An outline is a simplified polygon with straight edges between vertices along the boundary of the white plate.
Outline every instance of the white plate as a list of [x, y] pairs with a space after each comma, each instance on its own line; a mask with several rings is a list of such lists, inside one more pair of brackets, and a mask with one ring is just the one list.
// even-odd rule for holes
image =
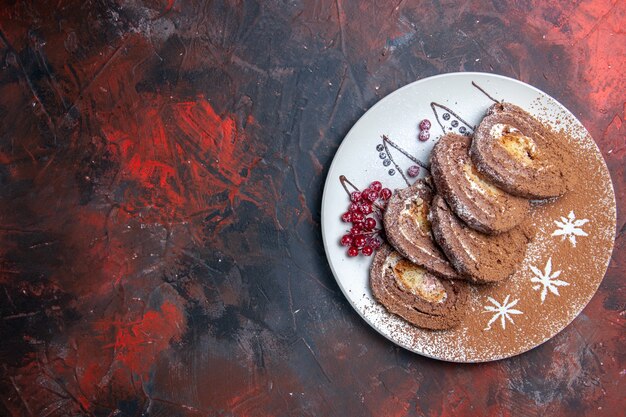
[[[367, 323], [391, 341], [414, 352], [437, 359], [460, 362], [481, 362], [509, 357], [526, 351], [550, 339], [574, 319], [593, 296], [605, 273], [612, 249], [615, 231], [615, 199], [607, 168], [595, 143], [577, 119], [559, 102], [539, 90], [520, 81], [497, 75], [481, 73], [450, 73], [431, 77], [414, 82], [390, 94], [366, 112], [345, 137], [332, 162], [325, 184], [322, 202], [322, 232], [326, 254], [333, 273], [346, 298]], [[468, 318], [457, 328], [449, 331], [435, 332], [419, 329], [390, 314], [373, 299], [369, 286], [370, 257], [349, 258], [338, 241], [348, 228], [339, 218], [347, 209], [349, 200], [338, 179], [342, 174], [360, 188], [366, 188], [371, 181], [378, 180], [391, 190], [407, 186], [398, 171], [391, 177], [388, 172], [395, 166], [385, 166], [376, 148], [384, 134], [421, 161], [427, 162], [431, 149], [443, 131], [457, 130], [464, 123], [452, 128], [453, 114], [447, 122], [442, 119], [442, 107], [437, 107], [442, 127], [436, 120], [431, 102], [447, 106], [471, 126], [477, 125], [493, 102], [471, 82], [478, 85], [496, 99], [516, 104], [555, 127], [565, 127], [571, 135], [581, 161], [592, 173], [579, 185], [580, 190], [560, 199], [548, 209], [534, 214], [539, 232], [534, 243], [529, 246], [526, 258], [519, 271], [508, 281], [500, 286], [473, 288]], [[558, 296], [551, 291], [541, 300], [542, 289], [532, 282], [534, 268], [544, 272], [549, 259], [552, 275], [556, 270], [567, 284], [557, 287]], [[574, 246], [571, 239], [553, 234], [558, 222], [564, 220], [576, 206], [575, 219], [588, 219], [582, 227], [587, 236], [578, 236], [578, 245]], [[502, 305], [508, 295], [508, 304], [517, 299], [516, 307], [522, 314], [508, 316], [515, 320], [501, 322], [502, 317], [487, 327], [493, 315], [484, 306], [494, 305], [490, 298]], [[431, 139], [425, 143], [417, 140], [419, 121], [425, 118], [432, 120]], [[413, 162], [392, 149], [393, 160], [405, 171]], [[579, 208], [578, 199], [593, 196], [584, 210]], [[592, 261], [572, 265], [584, 256]]]

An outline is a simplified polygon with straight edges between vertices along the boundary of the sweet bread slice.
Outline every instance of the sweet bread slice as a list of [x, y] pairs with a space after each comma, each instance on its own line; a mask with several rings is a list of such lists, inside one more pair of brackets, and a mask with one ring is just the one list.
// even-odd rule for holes
[[419, 327], [436, 330], [448, 329], [457, 325], [465, 315], [468, 303], [469, 287], [467, 283], [460, 281], [453, 281], [437, 277], [421, 267], [412, 263], [386, 244], [377, 251], [370, 269], [370, 285], [374, 296], [390, 313], [398, 315], [410, 323]]
[[475, 132], [470, 149], [470, 155], [477, 169], [491, 181], [504, 190], [514, 195], [532, 199], [544, 199], [562, 195], [574, 185], [572, 156], [565, 138], [555, 133], [518, 106], [507, 103], [497, 103], [490, 108]]
[[430, 215], [434, 238], [460, 275], [475, 283], [492, 283], [504, 280], [513, 274], [524, 258], [527, 245], [531, 238], [530, 233], [524, 228], [519, 226], [509, 231], [496, 235], [490, 235], [484, 234], [470, 228], [451, 211], [443, 198], [439, 195], [435, 195]]
[[458, 278], [457, 273], [445, 256], [436, 245], [432, 237], [430, 221], [428, 219], [428, 215], [434, 194], [430, 186], [423, 180], [417, 180], [412, 186], [395, 192], [388, 202], [383, 219], [387, 240], [397, 251], [412, 262], [423, 267], [430, 272], [441, 277], [453, 279]]
[[454, 213], [470, 227], [481, 232], [489, 234], [496, 234], [510, 230], [522, 222], [529, 212], [530, 204], [528, 199], [511, 195], [498, 187], [477, 171], [469, 156], [471, 138], [456, 134], [445, 134], [434, 147], [430, 159], [432, 176], [438, 193], [442, 195]]

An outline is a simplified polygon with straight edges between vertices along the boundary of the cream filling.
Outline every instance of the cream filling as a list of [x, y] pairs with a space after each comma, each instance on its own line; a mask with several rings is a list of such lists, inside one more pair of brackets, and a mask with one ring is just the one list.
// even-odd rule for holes
[[393, 272], [394, 277], [396, 282], [400, 288], [431, 303], [443, 303], [447, 298], [447, 294], [445, 288], [439, 279], [430, 274], [424, 269], [395, 254], [388, 257], [385, 263], [385, 269], [390, 268]]
[[400, 231], [404, 238], [422, 250], [433, 256], [436, 256], [436, 252], [429, 248], [422, 245], [419, 238], [417, 239], [418, 235], [427, 236], [430, 232], [431, 226], [428, 217], [429, 208], [422, 198], [416, 197], [417, 198], [408, 199], [404, 202], [405, 208], [399, 213], [403, 223], [406, 221], [414, 225], [414, 228], [410, 228], [400, 227]]
[[489, 195], [495, 197], [503, 194], [502, 193], [501, 190], [483, 178], [471, 163], [465, 163], [463, 167], [464, 175], [468, 182], [471, 189], [478, 192], [483, 195]]
[[[462, 236], [453, 233], [455, 240], [461, 247], [461, 248], [468, 258], [472, 260], [472, 262], [477, 263], [477, 259], [472, 250], [472, 249], [482, 245], [484, 243], [476, 239], [475, 232], [461, 226], [461, 233], [465, 233], [469, 237], [472, 242], [467, 242]], [[454, 226], [454, 221], [451, 217], [447, 223], [452, 233]], [[450, 213], [450, 217], [454, 215]]]
[[526, 166], [531, 165], [537, 154], [537, 148], [535, 142], [529, 137], [524, 135], [521, 131], [510, 125], [501, 123], [497, 123], [492, 126], [490, 130], [490, 136], [496, 139], [499, 145], [511, 156]]
[[427, 235], [429, 232], [431, 227], [428, 218], [429, 207], [420, 196], [412, 199], [405, 200], [404, 204], [404, 208], [400, 213], [400, 217], [410, 219], [413, 223], [418, 231], [423, 235]]
[[477, 260], [471, 249], [472, 249], [462, 238], [458, 238], [458, 242], [461, 246], [463, 250], [470, 259], [476, 264]]

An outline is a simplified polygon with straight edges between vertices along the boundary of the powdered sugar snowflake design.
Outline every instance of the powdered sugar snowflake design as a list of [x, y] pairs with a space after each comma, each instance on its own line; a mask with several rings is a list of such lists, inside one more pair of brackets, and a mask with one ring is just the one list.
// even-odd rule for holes
[[517, 298], [509, 303], [510, 295], [507, 295], [501, 304], [491, 297], [488, 297], [488, 301], [494, 305], [485, 305], [484, 308], [485, 312], [491, 312], [495, 313], [492, 317], [487, 324], [487, 327], [483, 330], [490, 330], [493, 323], [499, 318], [501, 323], [502, 329], [506, 329], [506, 320], [508, 320], [513, 324], [515, 323], [510, 315], [520, 315], [524, 313], [519, 310], [511, 308], [517, 304], [519, 300]]
[[538, 284], [531, 287], [535, 290], [541, 289], [541, 303], [543, 304], [547, 296], [548, 290], [556, 296], [560, 295], [557, 287], [562, 286], [569, 286], [569, 283], [562, 280], [557, 279], [560, 275], [562, 271], [559, 270], [552, 272], [552, 265], [551, 258], [549, 258], [546, 264], [543, 272], [534, 266], [529, 266], [535, 276], [531, 278], [531, 282]]
[[561, 221], [554, 221], [558, 228], [552, 233], [552, 236], [562, 236], [562, 240], [568, 238], [573, 247], [576, 247], [576, 236], [588, 236], [588, 234], [580, 228], [590, 220], [584, 219], [576, 220], [574, 212], [570, 211], [567, 218], [561, 216]]

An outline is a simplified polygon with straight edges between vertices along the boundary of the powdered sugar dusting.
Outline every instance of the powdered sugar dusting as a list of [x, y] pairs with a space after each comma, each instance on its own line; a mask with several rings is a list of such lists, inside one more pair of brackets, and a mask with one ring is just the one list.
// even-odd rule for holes
[[507, 295], [501, 303], [491, 297], [487, 297], [490, 305], [484, 305], [484, 311], [494, 313], [484, 330], [491, 330], [491, 325], [499, 319], [503, 330], [506, 330], [506, 325], [508, 320], [512, 324], [514, 324], [513, 315], [523, 314], [523, 312], [515, 308], [519, 301], [519, 299], [510, 300], [510, 295]]
[[560, 220], [555, 220], [554, 222], [557, 228], [552, 234], [552, 236], [561, 236], [563, 240], [568, 239], [572, 246], [576, 247], [576, 236], [588, 236], [587, 232], [583, 231], [583, 226], [590, 220], [586, 219], [576, 219], [576, 217], [573, 210], [566, 216], [568, 217], [561, 216]]

